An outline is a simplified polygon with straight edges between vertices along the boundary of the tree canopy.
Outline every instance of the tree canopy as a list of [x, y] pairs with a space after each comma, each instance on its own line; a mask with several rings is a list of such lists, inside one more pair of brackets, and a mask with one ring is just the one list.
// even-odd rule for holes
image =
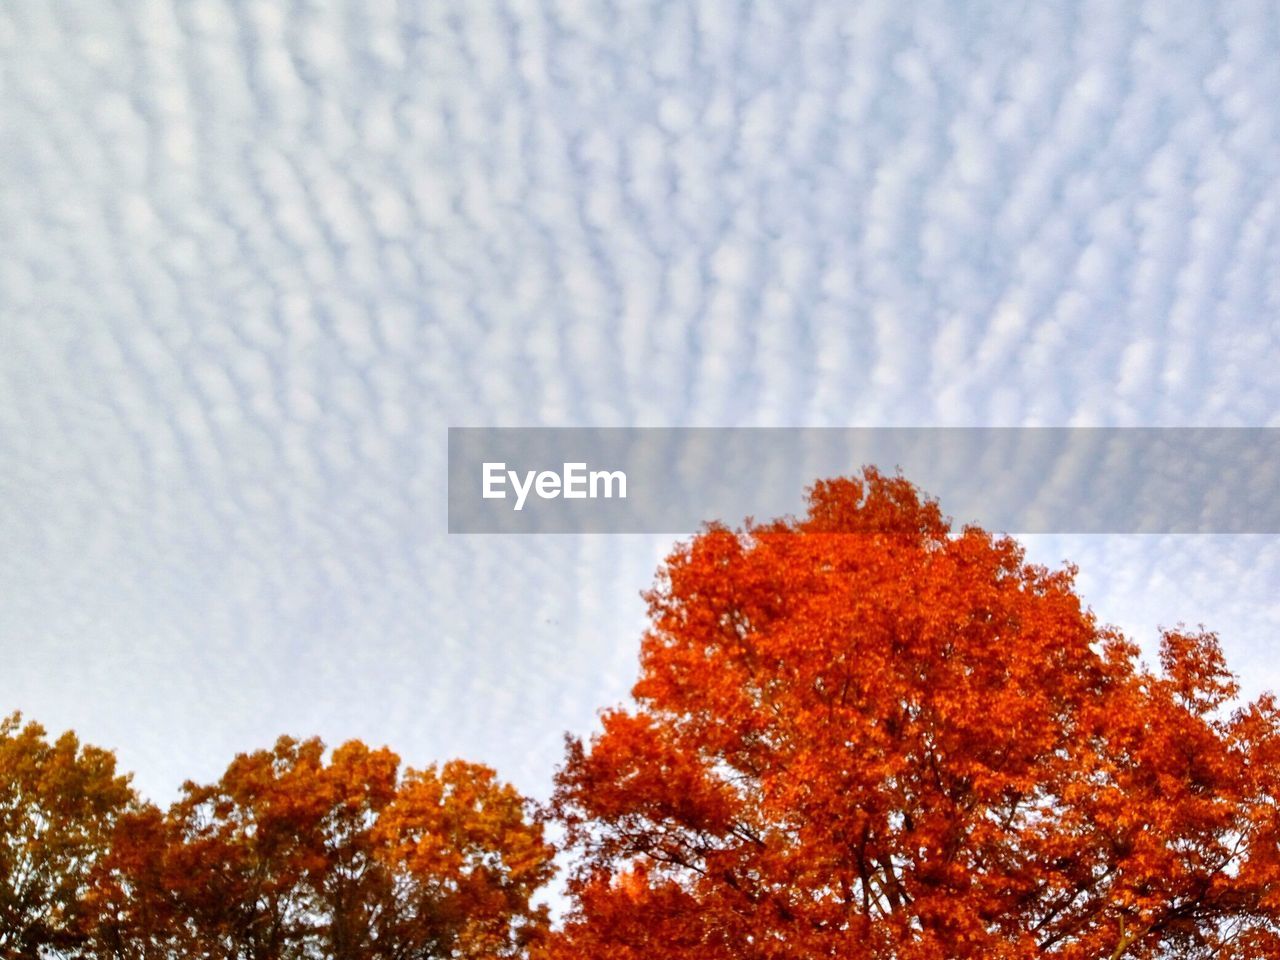
[[534, 894], [550, 879], [552, 850], [521, 796], [486, 767], [461, 761], [401, 773], [397, 755], [352, 740], [327, 755], [321, 741], [284, 738], [271, 749], [238, 756], [215, 784], [186, 784], [182, 797], [163, 814], [151, 807], [125, 818], [97, 879], [92, 944], [98, 955], [114, 957], [209, 956], [258, 960], [320, 957], [338, 960], [397, 960], [401, 958], [499, 958], [521, 956], [547, 926], [547, 907], [533, 903]]
[[12, 717], [0, 729], [0, 958], [77, 957], [119, 960], [200, 957], [228, 960], [416, 960], [520, 957], [547, 931], [547, 908], [533, 899], [552, 876], [552, 851], [524, 798], [486, 767], [462, 761], [402, 772], [396, 754], [352, 741], [329, 753], [319, 740], [279, 739], [272, 749], [238, 755], [215, 783], [186, 783], [180, 798], [166, 810], [141, 802], [115, 770], [111, 753], [80, 745], [70, 733], [49, 744], [42, 729]]
[[108, 849], [111, 833], [119, 817], [135, 799], [126, 777], [116, 774], [114, 754], [82, 743], [69, 731], [51, 742], [43, 728], [34, 722], [23, 724], [21, 716], [14, 714], [0, 720], [0, 958], [34, 957], [75, 947], [84, 918], [84, 908], [95, 866]]
[[733, 530], [714, 524], [670, 554], [648, 599], [651, 619], [631, 708], [608, 711], [590, 742], [571, 740], [554, 801], [574, 856], [573, 903], [556, 956], [701, 960], [1028, 958], [1280, 957], [1277, 786], [1280, 716], [1271, 697], [1229, 711], [1236, 688], [1213, 633], [1177, 630], [1163, 634], [1158, 671], [1141, 664], [1135, 644], [1097, 622], [1074, 592], [1073, 569], [1050, 570], [1028, 563], [1016, 541], [972, 528], [953, 531], [937, 507], [906, 481], [869, 470], [861, 477], [816, 484], [805, 516]]

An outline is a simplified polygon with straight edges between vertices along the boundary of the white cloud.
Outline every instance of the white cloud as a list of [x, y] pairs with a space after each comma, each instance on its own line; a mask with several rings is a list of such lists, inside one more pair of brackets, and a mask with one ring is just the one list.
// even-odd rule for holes
[[[514, 540], [443, 534], [444, 430], [448, 424], [1277, 424], [1280, 285], [1280, 36], [1266, 4], [1053, 3], [1010, 18], [997, 6], [889, 1], [758, 6], [703, 0], [688, 8], [535, 1], [347, 9], [220, 2], [58, 8], [20, 0], [0, 9], [0, 222], [0, 657], [0, 710], [15, 706], [119, 748], [158, 793], [286, 730], [391, 742], [415, 763], [461, 752], [496, 764], [531, 790], [544, 790], [563, 728], [581, 729], [628, 688], [642, 611], [637, 599], [664, 543], [652, 538]], [[1240, 662], [1260, 666], [1273, 605], [1231, 601], [1223, 563], [1262, 596], [1280, 561], [1258, 541], [1177, 548], [1142, 539], [1111, 548], [1078, 543], [1090, 598], [1138, 627], [1158, 614], [1228, 619]]]

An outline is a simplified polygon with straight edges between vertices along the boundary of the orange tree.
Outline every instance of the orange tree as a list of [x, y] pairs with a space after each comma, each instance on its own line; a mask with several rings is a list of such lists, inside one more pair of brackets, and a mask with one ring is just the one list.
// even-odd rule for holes
[[115, 822], [136, 801], [126, 778], [116, 773], [113, 753], [81, 743], [69, 732], [50, 742], [44, 729], [35, 723], [23, 724], [17, 713], [0, 720], [0, 958], [28, 958], [73, 950], [82, 943], [83, 906], [93, 870], [106, 852]]
[[324, 957], [333, 960], [376, 960], [398, 958], [503, 958], [523, 955], [547, 926], [546, 909], [532, 898], [551, 876], [551, 848], [527, 812], [524, 799], [485, 767], [460, 761], [402, 773], [395, 754], [351, 741], [328, 755], [321, 741], [281, 738], [272, 749], [237, 756], [217, 783], [185, 785], [183, 796], [165, 813], [150, 806], [122, 820], [110, 852], [95, 873], [89, 955], [124, 960], [185, 956], [254, 960]]
[[1271, 698], [1231, 710], [1236, 689], [1212, 633], [1168, 632], [1163, 637], [1158, 671], [1142, 665], [1135, 646], [1081, 608], [1070, 568], [1053, 571], [1027, 563], [1017, 542], [973, 528], [953, 531], [936, 506], [906, 481], [867, 470], [861, 478], [821, 482], [811, 489], [807, 515], [734, 531], [714, 524], [670, 555], [648, 600], [652, 625], [644, 637], [634, 707], [604, 713], [602, 731], [585, 744], [571, 739], [552, 807], [577, 858], [570, 889], [573, 906], [550, 951], [565, 958], [718, 960], [1024, 958], [1280, 957], [1280, 881], [1277, 814], [1280, 718]]

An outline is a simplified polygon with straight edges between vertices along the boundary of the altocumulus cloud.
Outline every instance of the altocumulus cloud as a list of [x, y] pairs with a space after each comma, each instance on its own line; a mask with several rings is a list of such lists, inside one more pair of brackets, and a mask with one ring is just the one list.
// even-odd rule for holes
[[[460, 753], [496, 764], [528, 790], [543, 792], [564, 728], [581, 730], [628, 686], [643, 607], [637, 597], [666, 544], [649, 537], [451, 539], [444, 535], [445, 425], [1280, 425], [1280, 57], [1280, 23], [1268, 2], [949, 3], [945, 2], [611, 4], [594, 2], [280, 3], [207, 0], [82, 5], [13, 0], [0, 10], [0, 468], [0, 702], [112, 745], [157, 795], [284, 730], [393, 743], [412, 763]], [[1274, 636], [1280, 555], [1266, 538], [1042, 538], [1031, 545], [1040, 560], [1080, 559], [1087, 594], [1102, 617], [1148, 633], [1164, 618], [1216, 624], [1253, 685], [1280, 680], [1260, 653]]]

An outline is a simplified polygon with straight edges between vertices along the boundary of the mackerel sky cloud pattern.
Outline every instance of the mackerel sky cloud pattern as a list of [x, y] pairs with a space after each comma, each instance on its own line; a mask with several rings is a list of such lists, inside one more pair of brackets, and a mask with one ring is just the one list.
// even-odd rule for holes
[[[646, 586], [669, 537], [469, 538], [444, 534], [447, 426], [1280, 426], [1280, 16], [1271, 2], [765, 3], [440, 2], [431, 4], [194, 2], [79, 4], [16, 0], [0, 8], [0, 671], [0, 703], [116, 748], [143, 788], [163, 799], [184, 775], [210, 778], [234, 751], [268, 743], [280, 731], [392, 743], [413, 764], [458, 754], [496, 765], [526, 790], [544, 794], [564, 729], [582, 730], [631, 683]], [[1031, 537], [1035, 559], [1079, 561], [1082, 591], [1100, 615], [1150, 640], [1162, 615], [1217, 627], [1250, 692], [1280, 680], [1269, 651], [1280, 629], [1280, 549], [1271, 537]]]

